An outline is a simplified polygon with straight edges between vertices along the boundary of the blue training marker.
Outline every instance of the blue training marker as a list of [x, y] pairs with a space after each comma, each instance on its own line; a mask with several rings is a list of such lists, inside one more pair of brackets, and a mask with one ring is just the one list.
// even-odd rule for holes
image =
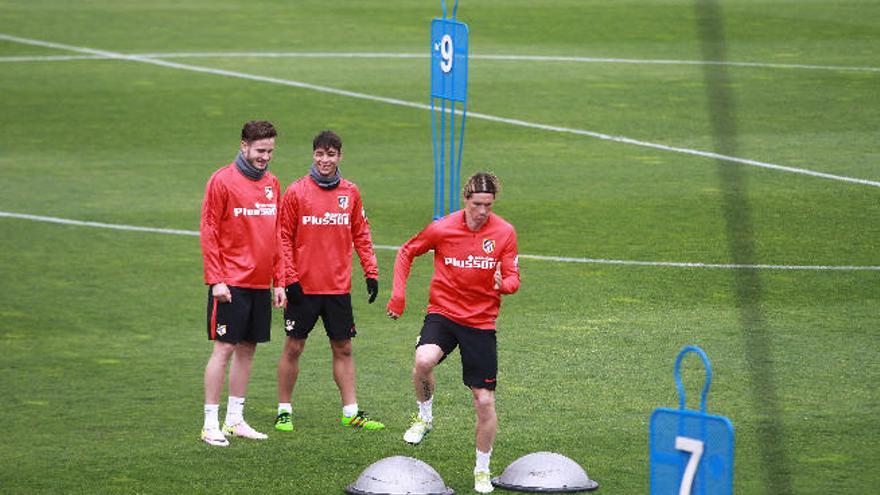
[[434, 220], [458, 209], [458, 201], [462, 148], [467, 110], [468, 50], [468, 25], [455, 20], [459, 1], [456, 1], [451, 18], [447, 18], [446, 2], [441, 0], [443, 17], [434, 19], [431, 24], [431, 99], [432, 137], [434, 168]]
[[[706, 400], [712, 377], [710, 361], [703, 350], [696, 346], [686, 346], [680, 352], [675, 362], [674, 375], [680, 399], [679, 409], [657, 408], [651, 416], [649, 436], [650, 464], [650, 495], [731, 495], [733, 486], [734, 438], [733, 425], [726, 417], [706, 414]], [[689, 352], [697, 353], [706, 367], [706, 380], [701, 394], [700, 411], [686, 409], [685, 393], [680, 374], [680, 365], [683, 358]]]

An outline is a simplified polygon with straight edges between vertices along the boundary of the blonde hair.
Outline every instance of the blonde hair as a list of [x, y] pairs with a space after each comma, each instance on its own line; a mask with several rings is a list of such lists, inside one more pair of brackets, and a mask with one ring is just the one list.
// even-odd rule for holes
[[462, 191], [465, 199], [469, 199], [474, 193], [489, 193], [496, 197], [501, 188], [500, 181], [495, 175], [489, 172], [477, 172], [470, 177], [464, 186]]

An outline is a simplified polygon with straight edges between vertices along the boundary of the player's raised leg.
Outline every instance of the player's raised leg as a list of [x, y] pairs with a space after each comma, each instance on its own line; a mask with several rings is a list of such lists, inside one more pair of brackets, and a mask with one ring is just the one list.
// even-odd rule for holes
[[417, 444], [421, 442], [425, 435], [433, 429], [433, 414], [432, 410], [435, 382], [433, 370], [443, 357], [443, 350], [437, 344], [425, 344], [417, 347], [414, 360], [413, 375], [413, 384], [419, 412], [413, 416], [413, 420], [403, 439], [410, 444]]

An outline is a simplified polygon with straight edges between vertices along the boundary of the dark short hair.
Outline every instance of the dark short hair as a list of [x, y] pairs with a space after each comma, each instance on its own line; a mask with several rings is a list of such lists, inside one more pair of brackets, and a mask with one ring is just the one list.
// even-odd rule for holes
[[320, 148], [325, 149], [329, 149], [334, 148], [338, 151], [342, 152], [342, 140], [336, 133], [330, 130], [324, 130], [314, 137], [313, 142], [313, 151]]
[[500, 181], [495, 175], [489, 172], [477, 172], [470, 177], [464, 186], [462, 191], [464, 198], [468, 199], [475, 193], [489, 193], [495, 196], [500, 192]]
[[277, 131], [271, 122], [263, 120], [255, 120], [245, 123], [241, 132], [241, 137], [242, 141], [251, 142], [263, 139], [274, 138], [277, 136]]

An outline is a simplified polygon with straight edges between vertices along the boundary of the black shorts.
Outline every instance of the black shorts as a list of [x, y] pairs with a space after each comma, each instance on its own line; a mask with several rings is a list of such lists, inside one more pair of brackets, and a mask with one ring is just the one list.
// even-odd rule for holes
[[316, 324], [320, 315], [327, 335], [332, 340], [346, 340], [355, 337], [356, 333], [350, 294], [317, 294], [315, 295], [304, 295], [301, 303], [295, 304], [289, 301], [284, 313], [285, 321], [285, 332], [290, 337], [298, 339], [306, 339]]
[[457, 346], [461, 355], [463, 384], [470, 387], [495, 390], [497, 381], [497, 353], [496, 332], [492, 330], [478, 329], [461, 325], [441, 315], [431, 313], [426, 316], [416, 347], [427, 344], [437, 344], [443, 352], [442, 362]]
[[213, 297], [210, 286], [208, 290], [207, 313], [207, 331], [209, 340], [215, 340], [235, 344], [241, 341], [246, 341], [256, 343], [270, 341], [271, 306], [272, 300], [270, 289], [253, 289], [228, 286], [232, 296], [231, 302], [223, 303]]

